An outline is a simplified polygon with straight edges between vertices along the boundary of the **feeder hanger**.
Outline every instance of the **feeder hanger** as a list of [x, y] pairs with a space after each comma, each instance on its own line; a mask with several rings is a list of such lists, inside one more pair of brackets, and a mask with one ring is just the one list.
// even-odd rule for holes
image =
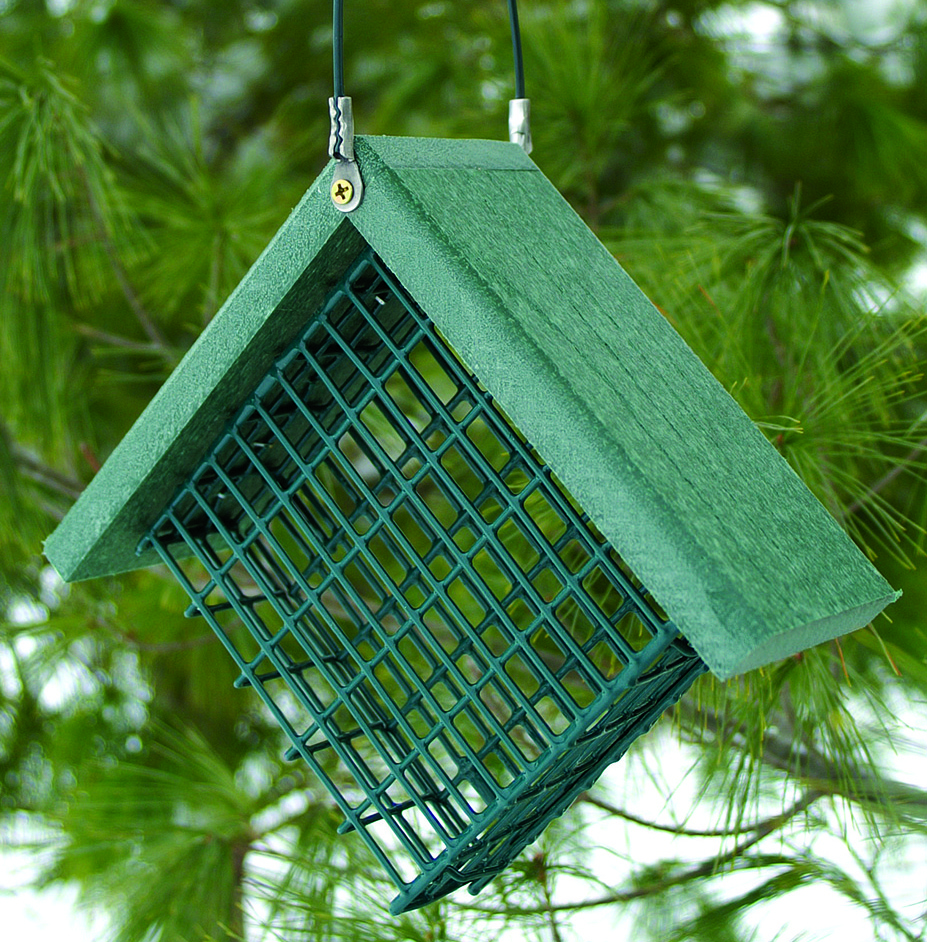
[[[329, 153], [336, 161], [331, 192], [332, 200], [336, 208], [343, 212], [350, 212], [359, 206], [363, 196], [363, 182], [354, 152], [354, 121], [351, 97], [344, 96], [343, 52], [343, 0], [334, 0], [333, 13], [333, 51], [334, 95], [329, 100], [330, 126]], [[520, 31], [517, 9], [517, 0], [508, 0], [515, 68], [516, 97], [510, 100], [508, 122], [510, 141], [519, 145], [529, 154], [532, 149], [530, 126], [530, 100], [525, 97], [524, 73]]]

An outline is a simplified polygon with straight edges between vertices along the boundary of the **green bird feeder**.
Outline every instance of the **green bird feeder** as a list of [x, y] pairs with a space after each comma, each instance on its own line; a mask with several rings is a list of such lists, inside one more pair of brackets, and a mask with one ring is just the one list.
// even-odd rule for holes
[[[352, 147], [348, 100], [335, 97], [336, 155], [46, 544], [47, 557], [67, 582], [164, 564], [192, 598], [187, 614], [207, 621], [239, 667], [237, 686], [252, 688], [288, 735], [290, 758], [307, 762], [339, 805], [344, 825], [364, 840], [399, 889], [392, 912], [412, 910], [465, 885], [477, 893], [670, 707], [706, 668], [723, 680], [864, 626], [897, 595], [516, 143], [359, 137]], [[527, 143], [526, 102], [518, 99], [512, 137]]]

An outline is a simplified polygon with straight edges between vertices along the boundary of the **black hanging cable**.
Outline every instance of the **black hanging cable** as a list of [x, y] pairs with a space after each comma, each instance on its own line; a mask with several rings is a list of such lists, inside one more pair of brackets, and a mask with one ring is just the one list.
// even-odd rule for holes
[[[331, 190], [331, 198], [336, 207], [343, 212], [351, 212], [359, 206], [363, 198], [364, 184], [354, 152], [354, 124], [352, 104], [344, 89], [344, 47], [343, 0], [333, 0], [333, 60], [334, 96], [329, 100], [330, 120], [329, 154], [335, 159], [335, 174]], [[509, 101], [509, 139], [530, 153], [532, 148], [530, 129], [530, 103], [525, 96], [524, 72], [521, 39], [516, 0], [507, 0], [511, 27], [515, 77], [515, 97]]]
[[515, 98], [522, 99], [526, 97], [520, 26], [519, 24], [516, 0], [508, 0], [512, 38], [514, 61], [516, 91]]
[[[333, 13], [333, 50], [334, 96], [335, 101], [344, 96], [344, 57], [343, 0], [334, 0]], [[511, 29], [515, 72], [516, 99], [525, 99], [525, 85], [521, 38], [517, 7], [517, 0], [508, 0], [508, 5]]]
[[333, 59], [334, 81], [334, 95], [335, 101], [344, 96], [344, 83], [343, 50], [344, 45], [343, 30], [343, 0], [334, 0], [333, 19]]

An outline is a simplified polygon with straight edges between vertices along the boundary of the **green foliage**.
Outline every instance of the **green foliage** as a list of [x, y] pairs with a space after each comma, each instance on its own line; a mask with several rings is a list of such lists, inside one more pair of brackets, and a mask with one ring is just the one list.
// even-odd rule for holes
[[151, 764], [138, 764], [127, 758], [114, 766], [105, 760], [87, 770], [61, 824], [69, 840], [48, 878], [81, 879], [87, 886], [90, 900], [120, 900], [115, 940], [131, 940], [158, 933], [167, 938], [204, 938], [215, 934], [235, 912], [233, 896], [241, 882], [238, 872], [251, 839], [249, 820], [254, 805], [229, 768], [190, 727], [182, 735], [163, 730], [150, 755]]
[[259, 136], [229, 154], [218, 153], [204, 140], [199, 109], [191, 108], [166, 129], [143, 126], [143, 137], [128, 161], [124, 195], [145, 227], [148, 243], [129, 271], [144, 303], [159, 312], [159, 321], [169, 327], [184, 328], [195, 337], [208, 322], [270, 238], [289, 208], [294, 181], [285, 179], [285, 168], [273, 162], [273, 153]]
[[[629, 938], [739, 940], [801, 937], [797, 922], [770, 931], [764, 915], [823, 885], [885, 939], [923, 939], [926, 925], [893, 881], [893, 858], [911, 854], [927, 830], [927, 795], [891, 754], [911, 736], [897, 720], [927, 694], [927, 593], [922, 561], [927, 515], [923, 297], [909, 277], [922, 260], [927, 221], [927, 4], [919, 0], [861, 18], [860, 3], [624, 0], [521, 4], [537, 161], [766, 435], [905, 597], [872, 628], [724, 685], [704, 677], [662, 729], [631, 751], [624, 786], [586, 795], [475, 902], [462, 894], [394, 920], [382, 905], [392, 891], [356, 839], [335, 836], [339, 816], [310, 774], [281, 760], [282, 737], [249, 690], [233, 690], [234, 666], [205, 626], [183, 619], [184, 595], [159, 569], [63, 591], [42, 568], [41, 543], [325, 163], [330, 75], [329, 3], [318, 0], [70, 0], [10, 0], [0, 5], [0, 532], [0, 822], [27, 814], [51, 836], [33, 845], [47, 882], [76, 880], [86, 905], [108, 912], [118, 942], [224, 939], [458, 940], [483, 934], [560, 942], [588, 936], [587, 910], [618, 921]], [[512, 81], [504, 3], [375, 0], [347, 7], [347, 78], [361, 132], [502, 137]], [[751, 8], [779, 24], [760, 38], [741, 25]]]
[[591, 225], [598, 223], [602, 204], [610, 201], [604, 194], [620, 191], [631, 161], [646, 160], [653, 135], [655, 90], [662, 76], [666, 51], [648, 18], [629, 10], [618, 13], [598, 4], [587, 7], [566, 5], [540, 17], [527, 34], [528, 70], [534, 78], [532, 94], [538, 100], [534, 118], [538, 149], [548, 154], [545, 170], [556, 178], [559, 188], [584, 211]]
[[[859, 234], [837, 223], [818, 219], [828, 203], [802, 208], [798, 187], [783, 218], [750, 211], [687, 194], [672, 216], [672, 202], [692, 186], [677, 181], [642, 184], [643, 196], [654, 215], [648, 240], [626, 230], [607, 230], [605, 238], [727, 388], [756, 421], [817, 496], [875, 558], [890, 553], [905, 565], [922, 552], [923, 521], [909, 511], [911, 504], [886, 499], [881, 492], [886, 474], [913, 486], [923, 470], [922, 354], [925, 324], [919, 310], [870, 261]], [[663, 272], [669, 267], [680, 276], [667, 287]], [[678, 234], [680, 208], [690, 219], [682, 234]], [[654, 227], [666, 235], [654, 241]]]

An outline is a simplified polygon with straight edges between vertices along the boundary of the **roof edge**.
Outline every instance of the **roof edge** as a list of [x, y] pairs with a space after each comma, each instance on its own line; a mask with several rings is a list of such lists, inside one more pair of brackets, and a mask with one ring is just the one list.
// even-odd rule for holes
[[374, 153], [379, 160], [394, 169], [424, 168], [437, 169], [467, 169], [541, 172], [520, 145], [500, 140], [423, 138], [360, 135], [355, 139], [359, 146], [358, 160], [362, 163], [366, 153]]
[[734, 661], [726, 651], [717, 653], [708, 648], [700, 650], [699, 645], [692, 641], [697, 652], [718, 679], [724, 681], [746, 672], [797, 654], [812, 647], [865, 627], [890, 604], [898, 600], [903, 592], [895, 590], [890, 594], [828, 617], [781, 632], [755, 648], [745, 657]]
[[44, 545], [45, 556], [67, 583], [139, 569], [160, 561], [153, 554], [135, 555], [139, 542], [242, 401], [251, 378], [254, 386], [304, 320], [306, 308], [327, 291], [320, 261], [339, 253], [352, 256], [360, 250], [360, 238], [343, 214], [334, 209], [328, 195], [329, 174], [323, 171], [116, 448]]

